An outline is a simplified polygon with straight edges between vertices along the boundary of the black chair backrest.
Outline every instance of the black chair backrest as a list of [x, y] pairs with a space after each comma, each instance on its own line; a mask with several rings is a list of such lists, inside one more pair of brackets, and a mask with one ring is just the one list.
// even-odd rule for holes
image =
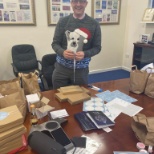
[[38, 64], [36, 56], [35, 50], [33, 46], [33, 45], [26, 44], [22, 44], [20, 45], [16, 45], [12, 47], [12, 59], [13, 63], [16, 67], [19, 72], [32, 72], [37, 69], [38, 69]]
[[52, 76], [55, 66], [54, 67], [56, 60], [56, 54], [52, 53], [54, 54], [48, 54], [43, 56], [42, 59], [42, 73], [47, 82], [48, 86], [51, 87], [52, 85]]

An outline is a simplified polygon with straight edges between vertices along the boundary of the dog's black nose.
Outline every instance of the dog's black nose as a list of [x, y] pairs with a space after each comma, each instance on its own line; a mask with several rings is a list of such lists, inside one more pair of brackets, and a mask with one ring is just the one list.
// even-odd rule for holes
[[77, 45], [77, 44], [74, 40], [71, 44], [72, 47], [76, 47]]

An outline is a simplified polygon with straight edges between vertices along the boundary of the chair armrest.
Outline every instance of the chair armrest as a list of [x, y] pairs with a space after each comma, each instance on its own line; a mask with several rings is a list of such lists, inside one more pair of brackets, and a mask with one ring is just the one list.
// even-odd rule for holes
[[42, 65], [42, 61], [38, 60], [37, 60], [40, 65]]
[[40, 78], [42, 82], [44, 90], [45, 91], [49, 90], [49, 87], [46, 80], [42, 74], [40, 77]]
[[15, 73], [18, 73], [18, 71], [16, 67], [12, 62], [11, 64]]
[[[42, 69], [42, 61], [38, 60], [37, 59], [38, 64], [39, 68], [38, 66], [39, 72], [41, 72]], [[43, 73], [40, 73], [40, 75], [41, 74]]]

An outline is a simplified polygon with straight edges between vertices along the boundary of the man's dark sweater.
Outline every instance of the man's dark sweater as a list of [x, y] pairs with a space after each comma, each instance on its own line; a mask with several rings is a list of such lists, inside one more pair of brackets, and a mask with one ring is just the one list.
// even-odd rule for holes
[[52, 46], [53, 50], [57, 53], [57, 62], [62, 65], [68, 68], [74, 68], [74, 64], [73, 60], [69, 60], [64, 58], [63, 55], [64, 50], [68, 49], [67, 48], [67, 41], [65, 33], [67, 29], [68, 30], [72, 32], [76, 29], [81, 28], [85, 28], [89, 30], [91, 34], [91, 38], [88, 41], [88, 43], [84, 44], [83, 49], [83, 51], [85, 55], [84, 59], [81, 60], [76, 62], [76, 69], [85, 68], [87, 68], [91, 59], [91, 57], [99, 53], [101, 49], [101, 32], [99, 23], [97, 21], [90, 17], [89, 17], [86, 13], [84, 18], [80, 20], [81, 19], [76, 19], [72, 16], [74, 15], [72, 14], [68, 16], [60, 19], [56, 27], [55, 34], [53, 39]]

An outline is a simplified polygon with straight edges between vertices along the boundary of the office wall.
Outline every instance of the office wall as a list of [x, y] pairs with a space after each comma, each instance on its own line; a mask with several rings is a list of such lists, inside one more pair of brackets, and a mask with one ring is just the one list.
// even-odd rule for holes
[[[122, 67], [126, 69], [130, 69], [133, 42], [138, 38], [138, 34], [146, 29], [145, 25], [139, 23], [143, 14], [144, 10], [147, 5], [147, 0], [135, 0], [137, 1], [131, 0], [121, 0], [121, 4], [120, 23], [119, 25], [101, 25], [102, 35], [102, 50], [100, 54], [92, 58], [90, 65], [90, 72], [103, 71]], [[47, 21], [47, 10], [46, 1], [42, 1], [35, 0], [35, 4], [36, 18], [37, 26], [9, 25], [8, 26], [4, 25], [0, 25], [0, 54], [1, 52], [0, 61], [0, 80], [10, 79], [14, 78], [14, 76], [11, 65], [12, 60], [11, 57], [11, 47], [16, 44], [28, 43], [34, 45], [37, 55], [38, 59], [42, 60], [41, 59], [43, 55], [54, 52], [51, 47], [51, 42], [54, 34], [55, 26], [48, 26]], [[89, 0], [88, 6], [86, 10], [87, 14], [91, 15], [91, 0]], [[126, 59], [126, 53], [130, 55]], [[153, 30], [150, 26], [150, 32]]]
[[[154, 33], [153, 32], [152, 28], [150, 29], [148, 25], [149, 25], [141, 22], [144, 12], [144, 11], [148, 5], [148, 0], [128, 0], [127, 7], [126, 25], [125, 31], [125, 35], [124, 39], [125, 39], [123, 46], [123, 62], [122, 64], [123, 68], [129, 69], [131, 68], [133, 52], [133, 43], [139, 41], [139, 38], [141, 34], [146, 34], [148, 32], [150, 34]], [[154, 24], [151, 25], [154, 29]]]

